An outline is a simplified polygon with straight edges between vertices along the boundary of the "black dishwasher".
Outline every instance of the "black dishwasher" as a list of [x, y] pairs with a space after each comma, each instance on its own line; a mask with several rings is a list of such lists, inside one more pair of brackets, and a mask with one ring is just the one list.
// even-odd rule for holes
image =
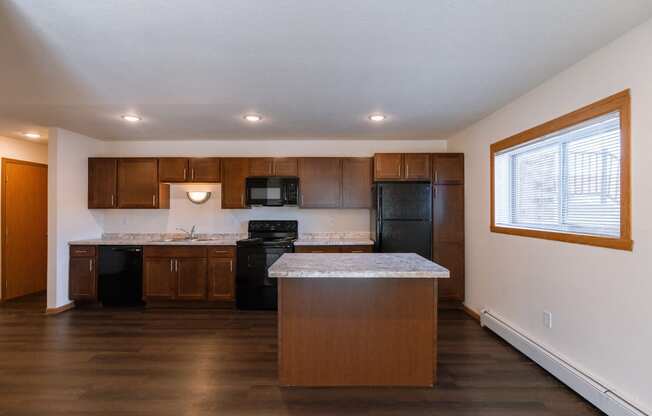
[[105, 306], [136, 306], [143, 305], [142, 296], [142, 276], [143, 272], [142, 257], [142, 246], [100, 246], [99, 250], [98, 273], [99, 271], [98, 290], [98, 300]]

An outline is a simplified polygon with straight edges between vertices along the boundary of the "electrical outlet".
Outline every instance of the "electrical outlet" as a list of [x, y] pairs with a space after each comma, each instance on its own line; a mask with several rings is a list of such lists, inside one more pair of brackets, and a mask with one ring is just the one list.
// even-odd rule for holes
[[552, 313], [548, 311], [543, 311], [543, 323], [546, 328], [552, 328]]

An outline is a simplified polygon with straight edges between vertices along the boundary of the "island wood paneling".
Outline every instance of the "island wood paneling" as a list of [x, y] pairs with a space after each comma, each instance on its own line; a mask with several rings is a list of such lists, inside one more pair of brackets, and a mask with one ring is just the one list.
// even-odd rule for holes
[[432, 386], [436, 381], [436, 329], [437, 279], [279, 279], [279, 384], [286, 386]]

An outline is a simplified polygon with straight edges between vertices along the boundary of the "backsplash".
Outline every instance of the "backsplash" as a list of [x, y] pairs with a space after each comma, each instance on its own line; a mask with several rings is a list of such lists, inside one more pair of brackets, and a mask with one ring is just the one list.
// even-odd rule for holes
[[[126, 210], [92, 210], [98, 215], [102, 216], [104, 233], [179, 233], [177, 227], [188, 229], [193, 225], [197, 225], [197, 232], [202, 234], [223, 233], [246, 233], [248, 220], [297, 220], [299, 224], [299, 233], [326, 233], [354, 232], [369, 233], [370, 225], [370, 213], [368, 209], [300, 209], [296, 207], [254, 207], [250, 209], [221, 209], [221, 184], [172, 184], [171, 189], [170, 210]], [[188, 190], [199, 190], [212, 192], [212, 196], [207, 202], [201, 205], [192, 204], [185, 195]]]

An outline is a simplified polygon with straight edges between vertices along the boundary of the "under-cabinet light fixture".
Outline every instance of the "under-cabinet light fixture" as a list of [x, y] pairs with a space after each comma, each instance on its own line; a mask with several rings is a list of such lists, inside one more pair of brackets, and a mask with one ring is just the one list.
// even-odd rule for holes
[[195, 204], [202, 204], [206, 202], [211, 196], [211, 192], [201, 191], [189, 191], [186, 193], [188, 199]]

